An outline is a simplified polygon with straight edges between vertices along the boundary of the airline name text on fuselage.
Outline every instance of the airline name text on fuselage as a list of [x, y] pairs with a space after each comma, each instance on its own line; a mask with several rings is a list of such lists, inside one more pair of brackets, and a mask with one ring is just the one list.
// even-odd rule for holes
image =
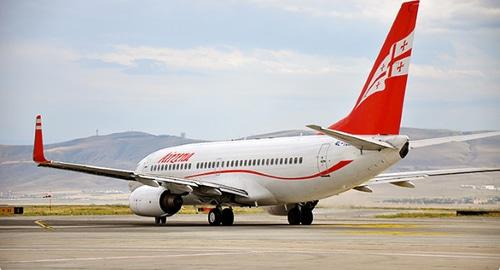
[[171, 152], [167, 154], [158, 161], [158, 163], [168, 163], [185, 162], [189, 161], [189, 159], [196, 153], [181, 153]]

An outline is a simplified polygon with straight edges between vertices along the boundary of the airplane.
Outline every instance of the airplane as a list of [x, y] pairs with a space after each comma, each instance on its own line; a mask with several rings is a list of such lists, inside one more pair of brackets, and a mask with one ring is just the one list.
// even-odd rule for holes
[[407, 156], [409, 150], [449, 142], [470, 140], [500, 135], [499, 131], [467, 135], [418, 140], [412, 140], [407, 136], [400, 134], [400, 126], [419, 1], [411, 1], [402, 4], [371, 71], [351, 112], [343, 119], [326, 127], [315, 125], [306, 126], [316, 131], [316, 135], [274, 138], [196, 143], [162, 149], [148, 155], [139, 162], [135, 170], [125, 170], [48, 160], [44, 154], [41, 115], [36, 116], [33, 160], [39, 166], [103, 176], [128, 181], [130, 189], [129, 206], [134, 213], [141, 216], [154, 217], [156, 224], [165, 224], [167, 218], [177, 213], [183, 205], [213, 205], [208, 214], [208, 224], [231, 226], [234, 222], [233, 207], [264, 207], [270, 214], [287, 216], [290, 225], [310, 225], [313, 221], [313, 211], [319, 200], [353, 189], [364, 192], [371, 192], [370, 186], [378, 184], [391, 184], [402, 187], [414, 187], [413, 181], [433, 176], [500, 171], [500, 168], [472, 168], [390, 173], [382, 173], [387, 169]]

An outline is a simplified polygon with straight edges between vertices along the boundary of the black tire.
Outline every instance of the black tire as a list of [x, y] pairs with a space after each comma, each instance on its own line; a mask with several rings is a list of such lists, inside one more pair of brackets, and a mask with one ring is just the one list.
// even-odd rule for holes
[[161, 218], [162, 217], [155, 217], [155, 224], [158, 225], [160, 224]]
[[167, 218], [166, 216], [162, 217], [160, 219], [160, 224], [166, 224]]
[[301, 212], [299, 208], [295, 207], [291, 209], [290, 209], [288, 213], [288, 221], [290, 225], [299, 225], [301, 221]]
[[210, 225], [215, 226], [216, 226], [220, 225], [222, 217], [222, 213], [220, 209], [218, 208], [215, 208], [211, 209], [208, 215], [208, 221]]
[[222, 220], [221, 218], [222, 225], [227, 226], [233, 225], [234, 221], [234, 214], [232, 209], [230, 208], [226, 208], [222, 210]]
[[301, 214], [300, 221], [302, 225], [311, 225], [313, 221], [313, 214], [311, 209], [307, 208], [303, 208], [301, 212]]

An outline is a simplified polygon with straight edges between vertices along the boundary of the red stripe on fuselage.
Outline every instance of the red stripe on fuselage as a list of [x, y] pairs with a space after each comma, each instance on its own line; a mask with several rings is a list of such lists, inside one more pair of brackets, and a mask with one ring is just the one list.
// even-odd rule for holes
[[224, 170], [214, 171], [188, 176], [184, 178], [188, 179], [191, 178], [211, 175], [215, 174], [234, 173], [244, 173], [257, 175], [270, 178], [282, 180], [305, 180], [327, 175], [340, 169], [352, 162], [352, 160], [344, 160], [346, 161], [341, 161], [326, 170], [312, 175], [300, 177], [285, 177], [275, 176], [255, 171], [251, 170]]

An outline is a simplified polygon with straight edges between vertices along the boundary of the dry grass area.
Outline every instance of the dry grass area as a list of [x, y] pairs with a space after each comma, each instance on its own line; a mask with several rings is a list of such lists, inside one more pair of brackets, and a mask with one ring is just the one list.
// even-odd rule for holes
[[422, 212], [404, 212], [392, 214], [383, 214], [374, 216], [377, 218], [443, 218], [466, 217], [479, 217], [477, 216], [484, 217], [500, 217], [500, 212], [491, 212], [479, 213], [475, 215], [457, 215], [457, 211], [450, 211], [434, 212], [424, 211]]
[[[29, 206], [24, 206], [24, 216], [60, 216], [83, 215], [129, 215], [134, 214], [127, 205], [53, 205], [50, 207], [47, 205], [33, 205]], [[235, 213], [242, 214], [260, 213], [264, 209], [256, 208], [250, 208], [234, 207], [233, 209]], [[196, 214], [204, 211], [198, 211], [198, 207], [190, 206], [184, 206], [179, 213], [182, 214]]]
[[451, 212], [406, 212], [391, 214], [385, 214], [377, 215], [374, 217], [379, 218], [445, 218], [456, 217], [456, 213], [453, 211], [449, 211]]
[[128, 215], [133, 214], [129, 207], [126, 205], [53, 205], [49, 207], [48, 205], [34, 205], [30, 206], [24, 206], [24, 216], [58, 216], [81, 215]]

